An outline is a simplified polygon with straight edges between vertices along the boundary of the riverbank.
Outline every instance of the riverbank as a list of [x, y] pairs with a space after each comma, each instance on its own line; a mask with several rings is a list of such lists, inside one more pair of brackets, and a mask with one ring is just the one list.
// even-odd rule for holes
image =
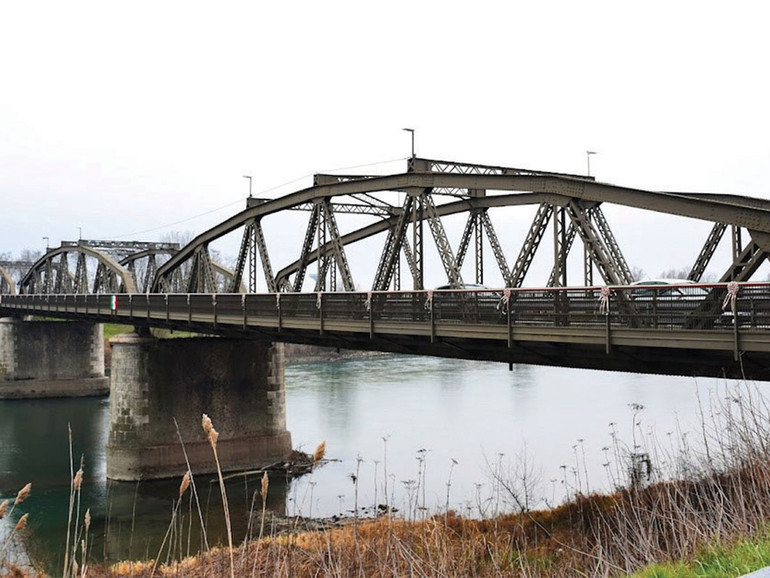
[[127, 576], [142, 577], [154, 575], [202, 577], [230, 576], [231, 559], [235, 576], [525, 576], [633, 576], [648, 578], [711, 576], [726, 578], [742, 575], [770, 564], [770, 538], [766, 531], [770, 469], [753, 464], [695, 480], [658, 483], [645, 488], [629, 488], [607, 495], [579, 496], [555, 509], [502, 515], [487, 520], [466, 519], [451, 512], [410, 521], [393, 515], [382, 515], [375, 519], [280, 520], [268, 515], [266, 536], [235, 547], [231, 558], [228, 548], [214, 548], [200, 555], [156, 565], [154, 561], [122, 563], [90, 569], [89, 576]]

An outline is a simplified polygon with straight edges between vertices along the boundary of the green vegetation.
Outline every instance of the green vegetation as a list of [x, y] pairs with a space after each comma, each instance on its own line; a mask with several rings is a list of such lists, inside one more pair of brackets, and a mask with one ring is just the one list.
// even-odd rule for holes
[[770, 565], [770, 535], [766, 532], [753, 536], [740, 539], [730, 545], [722, 545], [716, 544], [700, 549], [692, 559], [661, 564], [655, 564], [645, 568], [632, 575], [635, 578], [727, 578], [738, 577]]
[[103, 324], [103, 333], [105, 339], [110, 339], [120, 334], [132, 332], [134, 330], [133, 326], [127, 325], [116, 324], [108, 323]]

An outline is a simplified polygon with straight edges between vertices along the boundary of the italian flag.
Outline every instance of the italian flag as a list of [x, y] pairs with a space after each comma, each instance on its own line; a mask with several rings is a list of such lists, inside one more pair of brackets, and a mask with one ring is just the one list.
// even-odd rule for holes
[[113, 295], [110, 300], [110, 310], [113, 311], [117, 311], [118, 303], [117, 296]]

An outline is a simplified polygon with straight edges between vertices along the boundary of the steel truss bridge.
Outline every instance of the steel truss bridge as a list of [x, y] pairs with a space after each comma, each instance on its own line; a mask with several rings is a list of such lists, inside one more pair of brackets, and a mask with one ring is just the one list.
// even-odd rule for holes
[[[412, 158], [405, 173], [386, 175], [315, 175], [313, 186], [272, 200], [249, 199], [246, 209], [199, 235], [183, 247], [154, 243], [126, 243], [79, 240], [49, 250], [14, 280], [12, 264], [0, 264], [0, 306], [5, 312], [87, 318], [329, 345], [504, 361], [696, 375], [722, 375], [770, 380], [770, 290], [765, 283], [748, 283], [770, 252], [770, 201], [745, 196], [648, 191], [600, 183], [586, 176]], [[677, 299], [654, 287], [641, 301], [627, 286], [635, 279], [601, 206], [610, 204], [706, 221], [712, 226], [687, 276], [698, 284], [721, 243], [729, 243], [731, 259], [722, 265], [718, 283], [683, 287]], [[304, 233], [297, 235], [293, 258], [275, 271], [262, 223], [291, 210], [310, 213]], [[496, 210], [513, 207], [534, 207], [535, 215], [515, 256], [507, 252], [493, 224]], [[363, 280], [347, 254], [356, 243], [380, 239], [373, 278]], [[527, 274], [539, 248], [550, 244], [552, 258], [551, 273], [543, 289], [526, 289]], [[427, 291], [424, 272], [431, 240], [452, 291]], [[230, 235], [240, 235], [240, 249], [231, 270], [216, 263], [210, 245]], [[567, 259], [577, 239], [581, 240], [584, 286], [567, 288]], [[461, 291], [471, 283], [484, 284], [487, 261], [495, 263], [506, 290]], [[466, 218], [460, 242], [452, 245], [444, 221], [455, 215]], [[366, 225], [345, 229], [338, 224], [349, 215], [367, 219]], [[413, 290], [401, 291], [404, 266]], [[302, 293], [307, 277], [314, 276], [313, 293]], [[255, 293], [260, 276], [269, 293]], [[371, 291], [357, 293], [354, 277]], [[115, 311], [108, 308], [114, 295], [119, 305]], [[282, 255], [292, 249], [281, 244]]]

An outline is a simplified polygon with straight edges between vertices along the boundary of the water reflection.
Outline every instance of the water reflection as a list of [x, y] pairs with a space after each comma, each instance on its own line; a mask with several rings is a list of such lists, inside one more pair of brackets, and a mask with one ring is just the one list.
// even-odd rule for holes
[[[513, 468], [525, 452], [541, 480], [540, 495], [554, 503], [579, 484], [584, 491], [609, 488], [606, 446], [611, 445], [611, 430], [630, 443], [633, 427], [631, 403], [646, 405], [640, 417], [645, 432], [649, 426], [663, 438], [670, 431], [684, 431], [697, 425], [698, 394], [703, 401], [724, 381], [665, 377], [543, 367], [497, 364], [417, 357], [382, 356], [369, 359], [287, 366], [287, 421], [295, 446], [311, 453], [321, 440], [327, 440], [330, 463], [291, 484], [271, 477], [268, 508], [279, 513], [325, 516], [349, 513], [357, 506], [394, 505], [404, 512], [413, 511], [416, 482], [420, 484], [420, 502], [433, 511], [450, 507], [475, 516], [493, 488], [492, 469]], [[90, 507], [93, 522], [91, 552], [95, 560], [154, 557], [168, 528], [180, 480], [134, 483], [108, 483], [105, 479], [105, 453], [108, 413], [108, 399], [0, 401], [0, 497], [11, 497], [30, 480], [34, 491], [19, 513], [30, 512], [29, 551], [55, 575], [60, 573], [66, 530], [70, 478], [68, 424], [72, 430], [72, 449], [76, 464], [83, 458], [85, 477], [80, 503], [80, 516]], [[196, 478], [202, 513], [210, 544], [226, 542], [219, 490], [211, 475]], [[236, 541], [249, 532], [249, 510], [260, 479], [256, 476], [230, 480], [228, 490]], [[179, 510], [180, 530], [173, 532], [176, 553], [198, 550], [202, 541], [198, 510], [189, 492]], [[8, 530], [9, 520], [0, 523], [0, 533]], [[615, 476], [623, 474], [614, 463]]]

